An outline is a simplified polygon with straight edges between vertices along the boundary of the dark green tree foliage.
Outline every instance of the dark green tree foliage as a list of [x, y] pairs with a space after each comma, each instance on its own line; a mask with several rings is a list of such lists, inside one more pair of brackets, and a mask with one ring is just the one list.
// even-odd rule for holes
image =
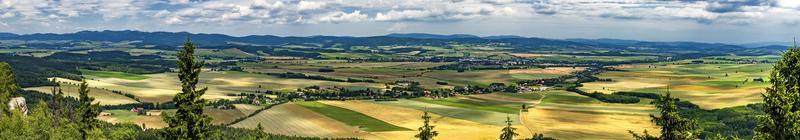
[[764, 103], [764, 110], [766, 115], [760, 119], [760, 124], [756, 129], [756, 137], [762, 139], [796, 139], [800, 138], [800, 48], [792, 48], [783, 54], [782, 59], [774, 64], [773, 70], [771, 71], [769, 80], [772, 86], [767, 88], [767, 92], [762, 95]]
[[195, 47], [188, 39], [184, 45], [183, 50], [178, 53], [178, 62], [179, 78], [182, 84], [182, 91], [175, 96], [173, 100], [177, 107], [175, 114], [168, 114], [163, 116], [163, 120], [170, 126], [164, 129], [163, 136], [168, 139], [189, 139], [193, 140], [204, 139], [210, 136], [210, 132], [209, 130], [211, 118], [203, 113], [203, 108], [207, 102], [200, 97], [206, 92], [207, 88], [197, 89], [197, 84], [199, 80], [199, 75], [203, 66], [204, 62], [195, 60], [194, 51], [195, 51]]
[[99, 104], [92, 104], [94, 98], [88, 96], [89, 90], [86, 81], [82, 81], [79, 87], [79, 96], [78, 119], [79, 125], [81, 129], [80, 130], [82, 138], [87, 139], [90, 133], [94, 131], [98, 128], [99, 124], [98, 120], [95, 119], [101, 112]]
[[6, 115], [10, 113], [10, 111], [7, 105], [10, 100], [12, 96], [19, 88], [16, 83], [14, 75], [10, 65], [9, 64], [4, 62], [0, 62], [0, 114], [5, 115]]
[[661, 127], [661, 136], [657, 137], [648, 134], [646, 130], [643, 135], [639, 135], [631, 131], [630, 132], [636, 140], [682, 140], [697, 139], [697, 133], [696, 129], [698, 128], [696, 121], [690, 119], [684, 118], [680, 116], [678, 108], [676, 103], [680, 100], [676, 98], [672, 98], [669, 92], [667, 93], [659, 98], [659, 99], [652, 102], [660, 112], [660, 116], [656, 116], [651, 114], [652, 122]]
[[424, 124], [419, 129], [418, 127], [419, 132], [415, 137], [420, 139], [421, 140], [433, 140], [434, 137], [438, 135], [438, 132], [434, 130], [435, 126], [429, 124], [431, 117], [429, 116], [427, 110], [422, 117], [423, 121], [424, 119]]
[[506, 127], [502, 129], [502, 132], [500, 136], [500, 140], [513, 140], [514, 137], [520, 135], [514, 132], [516, 129], [517, 128], [513, 128], [511, 123], [514, 122], [509, 118], [511, 117], [507, 117], [507, 120], [505, 121], [507, 124], [507, 126]]
[[256, 130], [257, 132], [256, 136], [256, 140], [262, 140], [267, 138], [267, 134], [264, 131], [264, 129], [261, 123], [258, 123]]

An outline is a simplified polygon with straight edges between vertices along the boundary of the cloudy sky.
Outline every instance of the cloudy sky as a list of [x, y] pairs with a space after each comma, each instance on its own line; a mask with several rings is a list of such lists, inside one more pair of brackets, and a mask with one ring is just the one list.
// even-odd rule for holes
[[412, 32], [446, 34], [505, 35], [552, 38], [614, 38], [662, 41], [691, 41], [737, 43], [777, 41], [788, 42], [793, 37], [800, 35], [800, 0], [579, 0], [0, 0], [0, 32], [23, 33], [64, 33], [86, 30], [188, 31], [198, 33], [222, 33], [236, 36], [264, 34], [286, 36], [334, 35], [365, 36]]

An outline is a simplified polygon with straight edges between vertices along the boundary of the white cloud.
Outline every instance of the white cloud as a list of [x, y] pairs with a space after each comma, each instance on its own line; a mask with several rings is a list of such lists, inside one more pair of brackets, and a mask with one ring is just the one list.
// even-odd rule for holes
[[350, 13], [340, 12], [332, 12], [328, 14], [317, 19], [318, 22], [329, 23], [333, 23], [352, 22], [356, 22], [363, 21], [368, 19], [368, 15], [360, 13], [362, 12], [357, 10], [355, 11]]
[[308, 10], [313, 10], [318, 9], [327, 4], [323, 2], [305, 1], [300, 1], [297, 6], [299, 11]]

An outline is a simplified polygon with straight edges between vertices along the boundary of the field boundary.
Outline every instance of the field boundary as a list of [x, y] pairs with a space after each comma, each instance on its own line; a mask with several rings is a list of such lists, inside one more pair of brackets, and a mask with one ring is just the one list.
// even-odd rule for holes
[[247, 119], [258, 114], [263, 111], [271, 108], [275, 106], [283, 104], [289, 102], [287, 101], [282, 101], [277, 103], [276, 103], [255, 111], [253, 113], [249, 114], [246, 116], [238, 118], [231, 122], [226, 124], [223, 125], [225, 126], [230, 126], [237, 123]]

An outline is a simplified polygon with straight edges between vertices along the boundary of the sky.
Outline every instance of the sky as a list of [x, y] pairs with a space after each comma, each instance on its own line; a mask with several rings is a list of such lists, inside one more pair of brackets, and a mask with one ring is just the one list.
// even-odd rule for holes
[[255, 35], [300, 36], [326, 35], [345, 36], [372, 36], [396, 33], [471, 34], [480, 36], [501, 35], [513, 35], [559, 39], [568, 38], [610, 38], [661, 41], [686, 41], [736, 43], [767, 42], [790, 42], [792, 38], [800, 35], [800, 0], [563, 0], [0, 0], [0, 31], [20, 34], [41, 33], [67, 33], [88, 30], [186, 31], [196, 33], [218, 33], [236, 36]]

